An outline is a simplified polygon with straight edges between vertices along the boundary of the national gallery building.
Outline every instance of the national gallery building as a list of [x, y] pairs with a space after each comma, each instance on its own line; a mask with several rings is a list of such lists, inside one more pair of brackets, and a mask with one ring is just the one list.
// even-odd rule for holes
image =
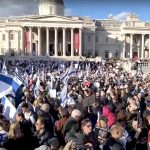
[[64, 16], [64, 4], [63, 0], [38, 0], [39, 6], [39, 11], [38, 15], [23, 16], [3, 18], [0, 18], [0, 55], [11, 56], [21, 56], [25, 57], [30, 56], [41, 56], [71, 58], [78, 58], [82, 56], [91, 57], [95, 57], [99, 56], [103, 58], [123, 58], [121, 59], [130, 58], [150, 58], [150, 22], [146, 22], [139, 20], [138, 16], [134, 14], [129, 14], [126, 19], [127, 20], [121, 21], [117, 20], [110, 16], [109, 18], [105, 19], [100, 19], [94, 20], [88, 17], [72, 16]]

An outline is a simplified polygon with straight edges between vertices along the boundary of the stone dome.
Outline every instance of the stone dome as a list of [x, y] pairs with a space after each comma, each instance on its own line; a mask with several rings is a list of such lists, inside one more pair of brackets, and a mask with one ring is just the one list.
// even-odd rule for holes
[[64, 1], [62, 0], [39, 0], [39, 4], [46, 3], [55, 3], [64, 5]]
[[64, 16], [64, 1], [62, 0], [39, 0], [39, 15], [53, 15]]

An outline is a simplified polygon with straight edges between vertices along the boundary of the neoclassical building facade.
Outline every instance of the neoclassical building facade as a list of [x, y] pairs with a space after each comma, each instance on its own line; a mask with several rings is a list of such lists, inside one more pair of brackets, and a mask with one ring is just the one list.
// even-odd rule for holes
[[64, 4], [63, 0], [39, 0], [39, 15], [22, 16], [16, 17], [0, 18], [0, 55], [11, 56], [21, 56], [25, 57], [32, 56], [41, 56], [71, 58], [79, 57], [83, 56], [90, 57], [95, 57], [99, 56], [103, 58], [123, 58], [121, 59], [130, 58], [150, 58], [150, 22], [146, 22], [142, 21], [134, 14], [129, 14], [126, 20], [122, 21], [116, 20], [112, 17], [106, 19], [94, 20], [88, 17], [68, 16], [64, 16]]

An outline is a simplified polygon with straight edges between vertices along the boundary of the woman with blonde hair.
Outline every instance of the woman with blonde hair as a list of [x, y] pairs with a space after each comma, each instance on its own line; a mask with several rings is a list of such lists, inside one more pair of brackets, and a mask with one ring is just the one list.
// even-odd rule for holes
[[20, 126], [18, 122], [12, 122], [10, 125], [9, 131], [8, 133], [8, 137], [7, 141], [3, 144], [3, 147], [7, 149], [8, 150], [13, 150], [11, 149], [16, 150], [23, 150], [27, 149], [27, 145], [28, 145], [27, 141], [23, 138], [23, 133], [21, 131]]
[[11, 138], [14, 139], [22, 138], [23, 136], [23, 135], [21, 131], [19, 123], [15, 122], [12, 122], [10, 126], [10, 128], [8, 134], [8, 138], [11, 139]]

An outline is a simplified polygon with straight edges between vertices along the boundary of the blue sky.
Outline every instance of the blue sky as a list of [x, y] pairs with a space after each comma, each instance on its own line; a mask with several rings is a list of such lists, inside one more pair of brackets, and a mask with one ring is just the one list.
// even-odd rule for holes
[[[65, 6], [65, 11], [67, 15], [82, 16], [89, 16], [94, 19], [103, 19], [107, 18], [110, 14], [116, 18], [119, 19], [124, 19], [126, 15], [130, 12], [135, 13], [139, 16], [140, 19], [146, 21], [150, 21], [150, 0], [64, 0]], [[37, 12], [37, 6], [35, 0], [0, 0], [0, 16], [8, 16], [23, 15], [32, 14]]]
[[66, 8], [70, 9], [70, 11], [72, 15], [91, 16], [92, 18], [99, 19], [107, 18], [109, 14], [113, 14], [111, 15], [121, 18], [125, 16], [128, 12], [132, 12], [137, 14], [141, 20], [146, 20], [150, 21], [150, 0], [149, 1], [147, 0], [75, 0], [72, 2], [73, 0], [64, 0]]

